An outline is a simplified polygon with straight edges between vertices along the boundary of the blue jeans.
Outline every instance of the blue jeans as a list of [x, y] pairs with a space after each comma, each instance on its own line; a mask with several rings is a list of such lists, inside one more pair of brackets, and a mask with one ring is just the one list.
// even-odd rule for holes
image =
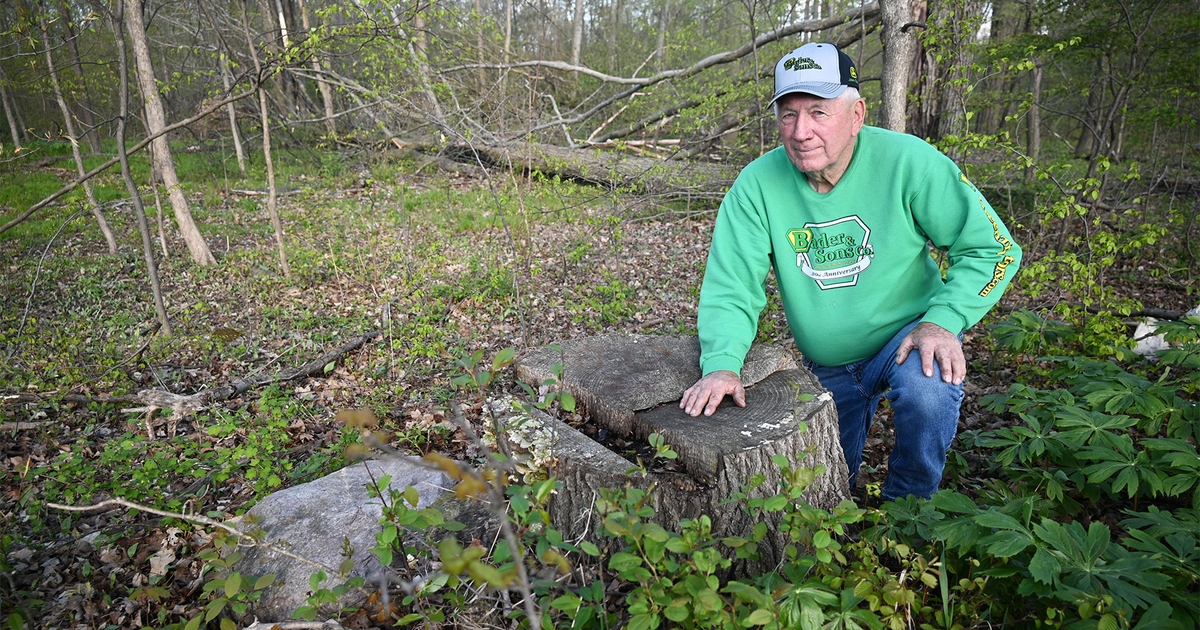
[[881, 397], [886, 396], [894, 412], [895, 446], [889, 457], [888, 471], [882, 490], [883, 499], [901, 498], [910, 494], [926, 499], [938, 490], [950, 445], [956, 434], [963, 393], [962, 386], [945, 383], [935, 361], [933, 377], [927, 377], [923, 374], [920, 354], [914, 349], [903, 364], [896, 365], [895, 356], [901, 342], [919, 322], [913, 322], [902, 329], [874, 357], [844, 366], [824, 367], [805, 359], [804, 364], [833, 395], [839, 418], [840, 440], [849, 470], [850, 486], [854, 487], [868, 433]]

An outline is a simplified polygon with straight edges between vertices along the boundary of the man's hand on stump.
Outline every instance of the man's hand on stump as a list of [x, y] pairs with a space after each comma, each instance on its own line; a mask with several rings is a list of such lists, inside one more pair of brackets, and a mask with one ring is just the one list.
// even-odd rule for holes
[[697, 416], [701, 413], [707, 416], [711, 416], [726, 395], [732, 395], [733, 400], [739, 407], [746, 407], [745, 390], [738, 375], [731, 371], [725, 370], [719, 370], [706, 375], [685, 391], [679, 407], [693, 417]]
[[918, 349], [924, 374], [932, 378], [935, 359], [941, 370], [943, 381], [957, 385], [962, 383], [966, 375], [966, 365], [961, 343], [956, 335], [938, 325], [926, 322], [922, 322], [908, 335], [903, 339], [896, 355], [896, 364], [902, 364], [913, 349]]

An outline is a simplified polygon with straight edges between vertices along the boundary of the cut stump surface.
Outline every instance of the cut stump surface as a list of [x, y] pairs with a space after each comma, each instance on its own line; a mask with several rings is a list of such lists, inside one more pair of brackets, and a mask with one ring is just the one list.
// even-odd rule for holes
[[[710, 516], [715, 536], [747, 536], [762, 518], [725, 502], [759, 474], [767, 480], [751, 496], [767, 496], [778, 492], [782, 474], [771, 458], [780, 454], [794, 464], [825, 469], [802, 496], [812, 506], [828, 509], [849, 498], [847, 469], [838, 438], [837, 414], [831, 397], [808, 370], [797, 366], [789, 350], [760, 344], [750, 350], [742, 376], [747, 389], [747, 406], [743, 409], [726, 400], [713, 416], [690, 417], [677, 406], [684, 390], [700, 378], [698, 340], [688, 336], [609, 335], [566, 341], [529, 353], [517, 366], [518, 377], [537, 388], [554, 377], [554, 364], [562, 365], [561, 388], [573, 393], [584, 416], [601, 427], [636, 440], [658, 432], [678, 454], [685, 473], [629, 474], [630, 462], [561, 421], [542, 416], [555, 430], [553, 475], [565, 485], [551, 499], [550, 510], [556, 525], [567, 539], [588, 538], [599, 542], [602, 523], [593, 505], [602, 488], [654, 487], [655, 520], [666, 528], [676, 528], [680, 519]], [[778, 561], [787, 542], [770, 521], [771, 533], [760, 546], [764, 564]]]

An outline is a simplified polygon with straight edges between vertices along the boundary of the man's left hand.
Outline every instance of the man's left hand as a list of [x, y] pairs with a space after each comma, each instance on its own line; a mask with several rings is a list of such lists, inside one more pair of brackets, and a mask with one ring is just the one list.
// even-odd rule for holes
[[938, 325], [926, 322], [922, 322], [902, 340], [896, 355], [896, 364], [902, 364], [913, 349], [918, 349], [924, 374], [928, 377], [933, 377], [933, 366], [935, 359], [940, 368], [943, 381], [957, 385], [962, 383], [966, 375], [966, 365], [961, 343], [956, 335]]

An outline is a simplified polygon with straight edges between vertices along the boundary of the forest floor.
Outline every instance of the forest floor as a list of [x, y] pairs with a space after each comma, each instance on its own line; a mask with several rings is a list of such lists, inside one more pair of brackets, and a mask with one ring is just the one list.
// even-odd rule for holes
[[[371, 408], [396, 449], [469, 458], [469, 441], [446, 420], [449, 401], [461, 398], [478, 418], [479, 404], [451, 387], [460, 360], [480, 351], [486, 361], [506, 346], [520, 353], [560, 340], [609, 332], [694, 333], [695, 309], [715, 209], [610, 195], [600, 190], [551, 181], [489, 183], [477, 178], [387, 169], [347, 176], [338, 186], [298, 178], [291, 183], [299, 192], [281, 200], [293, 275], [281, 277], [262, 196], [217, 189], [199, 196], [194, 211], [220, 264], [208, 269], [191, 264], [181, 241], [169, 233], [161, 272], [174, 335], [159, 335], [132, 218], [125, 207], [111, 213], [123, 251], [109, 257], [87, 215], [70, 222], [68, 207], [44, 211], [40, 231], [3, 236], [0, 344], [6, 359], [0, 370], [0, 488], [0, 620], [19, 613], [39, 627], [160, 627], [194, 616], [204, 604], [198, 553], [208, 544], [211, 530], [121, 508], [81, 516], [48, 507], [47, 502], [87, 505], [113, 496], [172, 511], [231, 518], [271, 491], [318, 477], [345, 464], [344, 449], [359, 437], [334, 419], [342, 408]], [[145, 414], [118, 403], [62, 402], [66, 393], [99, 399], [155, 387], [186, 395], [250, 376], [275, 374], [310, 361], [357, 335], [373, 331], [382, 335], [326, 367], [324, 375], [259, 388], [183, 419], [175, 428], [154, 422], [149, 436]], [[1007, 421], [978, 407], [980, 395], [1006, 390], [1013, 382], [1013, 368], [994, 356], [983, 324], [965, 334], [970, 376], [960, 430], [992, 429]], [[1113, 289], [1150, 307], [1183, 312], [1196, 305], [1183, 284], [1151, 277], [1134, 267], [1111, 279]], [[868, 481], [882, 480], [891, 437], [885, 408], [867, 444]], [[791, 345], [778, 300], [773, 295], [760, 327], [760, 341]], [[1032, 305], [1011, 290], [997, 312]], [[342, 619], [347, 626], [366, 627], [375, 623], [363, 616]], [[515, 390], [507, 373], [502, 387]]]

